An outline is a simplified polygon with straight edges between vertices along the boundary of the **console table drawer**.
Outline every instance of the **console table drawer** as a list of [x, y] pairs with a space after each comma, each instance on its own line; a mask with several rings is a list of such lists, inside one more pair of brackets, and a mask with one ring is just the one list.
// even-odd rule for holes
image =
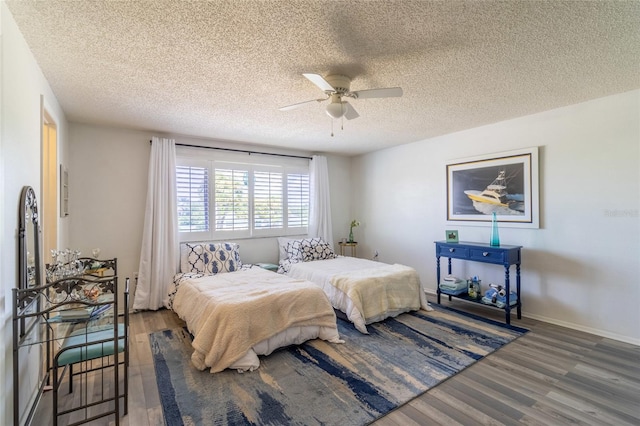
[[470, 249], [466, 248], [447, 246], [438, 246], [439, 251], [438, 255], [451, 258], [455, 258], [468, 259], [469, 257], [469, 250]]
[[484, 249], [471, 249], [469, 259], [488, 263], [492, 263], [501, 264], [505, 263], [506, 259], [507, 252], [498, 250]]

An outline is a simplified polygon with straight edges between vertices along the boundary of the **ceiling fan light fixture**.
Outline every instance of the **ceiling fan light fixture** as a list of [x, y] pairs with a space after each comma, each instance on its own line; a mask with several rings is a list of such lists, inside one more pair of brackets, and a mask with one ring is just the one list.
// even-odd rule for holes
[[327, 106], [326, 111], [329, 116], [333, 118], [337, 119], [343, 116], [345, 112], [345, 110], [344, 106], [342, 102], [338, 103], [332, 103]]
[[358, 113], [351, 104], [342, 100], [344, 97], [356, 100], [362, 98], [376, 98], [399, 97], [404, 93], [400, 87], [382, 88], [368, 89], [357, 91], [350, 91], [351, 78], [340, 75], [329, 75], [325, 78], [318, 74], [304, 73], [304, 76], [324, 92], [326, 98], [301, 102], [278, 108], [282, 111], [287, 111], [315, 101], [321, 102], [331, 99], [330, 103], [326, 108], [326, 112], [332, 119], [344, 118], [351, 120], [359, 117]]

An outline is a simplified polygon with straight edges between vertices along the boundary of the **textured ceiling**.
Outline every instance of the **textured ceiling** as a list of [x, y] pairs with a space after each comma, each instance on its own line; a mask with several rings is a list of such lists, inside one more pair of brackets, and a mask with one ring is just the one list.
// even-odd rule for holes
[[[231, 141], [351, 155], [415, 141], [640, 88], [640, 2], [636, 1], [235, 1], [186, 2], [182, 1], [18, 1], [6, 2], [69, 120]], [[350, 121], [333, 120], [335, 137], [331, 137], [331, 121], [324, 111], [327, 103], [313, 103], [282, 113], [277, 107], [322, 97], [322, 92], [301, 73], [343, 74], [352, 78], [351, 90], [399, 86], [405, 91], [402, 98], [350, 100], [361, 117]]]

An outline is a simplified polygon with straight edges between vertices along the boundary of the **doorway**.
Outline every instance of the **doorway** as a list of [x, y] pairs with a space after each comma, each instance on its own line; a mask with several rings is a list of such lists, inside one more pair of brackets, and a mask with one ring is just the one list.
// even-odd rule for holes
[[57, 127], [55, 122], [47, 111], [43, 108], [42, 141], [42, 150], [43, 156], [42, 169], [42, 186], [43, 190], [42, 197], [42, 217], [43, 259], [45, 264], [51, 262], [51, 250], [57, 248], [58, 220], [58, 201], [59, 197], [58, 174], [57, 135]]

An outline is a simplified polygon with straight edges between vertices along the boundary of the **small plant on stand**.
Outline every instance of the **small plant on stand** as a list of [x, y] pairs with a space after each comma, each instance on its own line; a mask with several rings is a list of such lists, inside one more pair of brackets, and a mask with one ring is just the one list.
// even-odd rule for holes
[[348, 242], [350, 243], [354, 243], [353, 228], [359, 226], [360, 224], [360, 222], [354, 219], [351, 223], [350, 225], [350, 229]]

